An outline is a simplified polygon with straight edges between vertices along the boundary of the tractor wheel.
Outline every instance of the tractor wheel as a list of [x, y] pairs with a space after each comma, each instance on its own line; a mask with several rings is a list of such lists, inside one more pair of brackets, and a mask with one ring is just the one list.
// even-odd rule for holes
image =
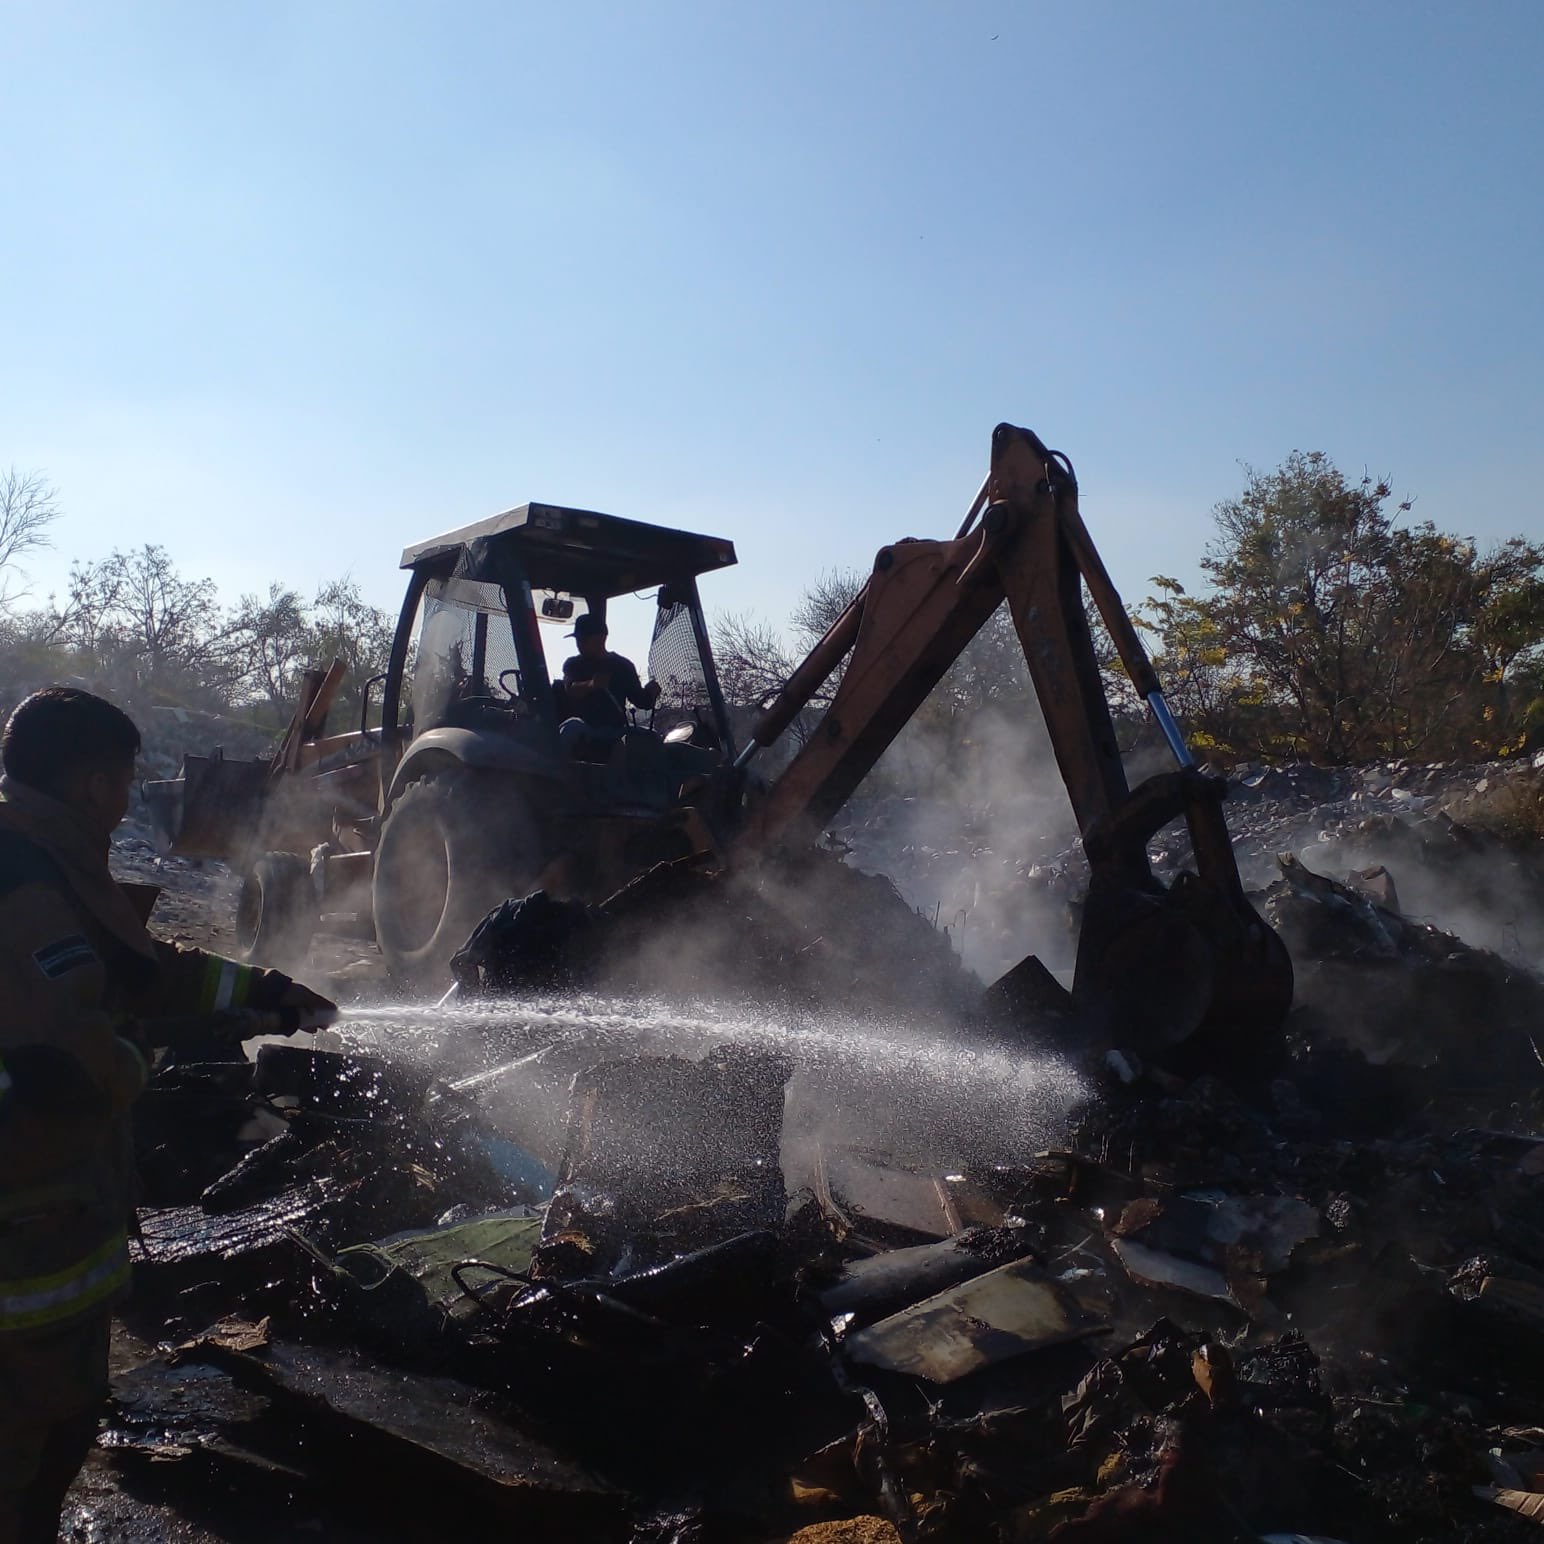
[[305, 958], [319, 913], [307, 860], [296, 853], [270, 852], [258, 857], [244, 877], [237, 905], [236, 940], [241, 959], [278, 967]]
[[478, 775], [463, 771], [411, 784], [400, 796], [385, 819], [378, 846], [373, 881], [373, 905], [377, 938], [391, 975], [404, 984], [448, 985], [450, 958], [467, 940], [477, 923], [504, 899], [528, 893], [540, 868], [540, 844], [535, 824], [517, 786], [509, 779]]

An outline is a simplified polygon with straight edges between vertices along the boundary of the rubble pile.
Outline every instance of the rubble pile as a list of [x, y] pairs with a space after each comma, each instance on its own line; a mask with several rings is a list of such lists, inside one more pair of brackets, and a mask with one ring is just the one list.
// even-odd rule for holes
[[[1386, 766], [1353, 773], [1249, 768], [1229, 810], [1247, 880], [1293, 956], [1298, 999], [1279, 1042], [1208, 1031], [1159, 1054], [1078, 1041], [1070, 1017], [1043, 1022], [1046, 1045], [1077, 1062], [1075, 1106], [1033, 1130], [991, 1092], [1000, 1067], [1034, 1066], [1034, 1042], [1005, 1047], [953, 950], [974, 924], [908, 886], [995, 865], [998, 883], [1076, 900], [1081, 862], [1066, 845], [1036, 871], [997, 863], [986, 844], [906, 854], [904, 806], [863, 813], [842, 839], [854, 852], [727, 883], [679, 865], [656, 870], [599, 911], [539, 898], [510, 905], [460, 957], [461, 988], [483, 1028], [426, 1050], [343, 1025], [326, 1049], [265, 1045], [246, 1061], [187, 1046], [158, 1071], [138, 1116], [145, 1195], [131, 1324], [162, 1353], [118, 1377], [105, 1448], [129, 1492], [175, 1498], [179, 1518], [237, 1509], [345, 1539], [440, 1539], [457, 1532], [641, 1544], [1122, 1544], [1127, 1541], [1473, 1544], [1536, 1537], [1544, 1500], [1544, 982], [1526, 967], [1541, 869], [1530, 851], [1457, 817], [1512, 772]], [[842, 1119], [815, 1118], [794, 1025], [809, 1004], [864, 1004], [884, 1019], [941, 1023], [935, 1044], [982, 1073], [941, 1095], [924, 1085], [934, 1050], [819, 1089]], [[623, 1033], [580, 1031], [598, 1016], [578, 991], [710, 990], [732, 975], [763, 1016], [757, 1030], [631, 1047]], [[552, 1034], [535, 1047], [500, 1030], [511, 985], [547, 990]], [[865, 832], [895, 848], [901, 890], [866, 870]], [[937, 1139], [912, 1149], [881, 1135], [911, 1105]], [[1186, 851], [1160, 835], [1154, 865], [1167, 876]], [[1442, 921], [1516, 915], [1510, 932]], [[854, 1016], [869, 1056], [885, 1043]], [[192, 869], [172, 884], [221, 883]]]
[[[1298, 963], [1296, 998], [1299, 1024], [1313, 1020], [1321, 1037], [1342, 1039], [1358, 1047], [1370, 1061], [1416, 1063], [1439, 1069], [1449, 1089], [1534, 1081], [1544, 1063], [1544, 994], [1538, 976], [1491, 951], [1475, 949], [1454, 935], [1408, 918], [1371, 897], [1369, 874], [1353, 875], [1355, 889], [1319, 875], [1288, 854], [1278, 860], [1282, 878], [1265, 892], [1265, 914]], [[1393, 877], [1380, 868], [1376, 894], [1391, 896]]]
[[[1538, 1526], [1544, 1351], [1544, 1072], [1532, 1040], [1544, 1018], [1544, 982], [1286, 859], [1265, 905], [1293, 949], [1304, 993], [1279, 1055], [1214, 1042], [1162, 1067], [1112, 1052], [1060, 1141], [932, 1172], [826, 1149], [791, 1163], [783, 1121], [789, 1062], [764, 1047], [598, 1061], [572, 1078], [563, 1154], [551, 1173], [452, 1086], [389, 1056], [264, 1046], [253, 1065], [188, 1062], [159, 1074], [141, 1135], [158, 1204], [145, 1212], [135, 1318], [169, 1345], [169, 1358], [121, 1378], [108, 1444], [130, 1483], [271, 1489], [323, 1499], [369, 1486], [375, 1538], [432, 1538], [466, 1522], [542, 1538], [650, 1541], [1222, 1541], [1305, 1538], [1367, 1544], [1524, 1539]], [[165, 1137], [201, 1118], [196, 1164]]]
[[[1252, 888], [1273, 883], [1279, 853], [1294, 853], [1315, 870], [1343, 880], [1380, 865], [1398, 877], [1397, 909], [1535, 967], [1544, 961], [1544, 854], [1536, 838], [1508, 840], [1503, 815], [1513, 803], [1538, 805], [1544, 753], [1531, 758], [1477, 765], [1399, 761], [1356, 768], [1246, 764], [1230, 769], [1227, 815], [1242, 878]], [[853, 799], [838, 817], [832, 832], [850, 862], [864, 871], [889, 875], [912, 904], [951, 933], [966, 959], [989, 980], [1032, 950], [1054, 968], [1070, 968], [1075, 946], [1073, 914], [1087, 882], [1087, 865], [1059, 788], [1053, 785], [967, 810], [913, 798]], [[1192, 861], [1182, 826], [1160, 833], [1152, 848], [1154, 872], [1166, 882]]]
[[139, 1223], [137, 1282], [147, 1299], [157, 1304], [167, 1332], [197, 1328], [207, 1310], [240, 1301], [254, 1311], [289, 1302], [317, 1253], [410, 1226], [428, 1225], [454, 1207], [473, 1212], [539, 1197], [546, 1175], [513, 1170], [502, 1160], [499, 1139], [467, 1101], [407, 1063], [265, 1043], [252, 1060], [208, 1059], [187, 1052], [160, 1069], [142, 1098], [135, 1121], [136, 1160], [146, 1200]]
[[916, 912], [886, 876], [861, 872], [827, 851], [813, 850], [737, 872], [714, 871], [690, 859], [659, 864], [597, 907], [553, 899], [544, 892], [508, 902], [486, 919], [451, 965], [458, 984], [469, 995], [561, 987], [578, 990], [649, 991], [679, 996], [737, 996], [756, 1003], [798, 1007], [845, 1002], [907, 1012], [969, 1014], [980, 996], [980, 983], [963, 967], [946, 934]]

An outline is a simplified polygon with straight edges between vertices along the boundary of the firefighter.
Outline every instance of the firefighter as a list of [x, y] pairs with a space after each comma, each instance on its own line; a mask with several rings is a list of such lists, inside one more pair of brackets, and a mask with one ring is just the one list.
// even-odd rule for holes
[[129, 1283], [126, 1229], [132, 1217], [134, 1178], [128, 1110], [146, 1080], [148, 1046], [135, 1025], [155, 1018], [249, 1007], [294, 1009], [303, 1028], [328, 1021], [334, 1005], [287, 977], [153, 939], [108, 870], [110, 836], [127, 811], [140, 737], [132, 720], [109, 702], [74, 688], [50, 687], [18, 705], [0, 737], [0, 1161], [0, 1544], [55, 1540], [64, 1495], [92, 1445], [106, 1388], [111, 1307]]

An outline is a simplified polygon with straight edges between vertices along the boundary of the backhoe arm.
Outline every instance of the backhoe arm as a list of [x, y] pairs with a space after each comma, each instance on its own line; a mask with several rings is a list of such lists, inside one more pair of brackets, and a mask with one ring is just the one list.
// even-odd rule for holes
[[[839, 809], [1003, 600], [1008, 600], [1081, 834], [1110, 821], [1129, 794], [1082, 601], [1080, 564], [1067, 534], [1070, 516], [1080, 532], [1073, 478], [1029, 432], [1002, 425], [995, 433], [985, 513], [979, 525], [951, 541], [907, 540], [881, 550], [865, 586], [804, 662], [752, 731], [756, 745], [773, 743], [846, 658], [846, 671], [817, 730], [775, 782], [749, 834], [758, 845], [771, 845], [802, 827], [823, 825]], [[1158, 685], [1133, 630], [1130, 643], [1152, 690]], [[1118, 609], [1119, 603], [1100, 564], [1098, 574]]]
[[[955, 540], [904, 540], [881, 550], [868, 581], [757, 723], [744, 759], [780, 736], [845, 660], [844, 674], [818, 727], [769, 790], [739, 840], [754, 852], [808, 840], [836, 813], [1003, 600], [1009, 607], [1090, 864], [1091, 884], [1080, 945], [1075, 995], [1106, 1003], [1107, 1014], [1144, 1014], [1162, 1025], [1139, 1038], [1177, 1039], [1219, 1012], [1279, 1021], [1291, 999], [1291, 977], [1284, 950], [1245, 900], [1221, 807], [1224, 784], [1197, 772], [1164, 703], [1152, 665], [1080, 518], [1072, 467], [1029, 432], [1006, 424], [996, 428], [980, 524], [973, 511]], [[1132, 790], [1126, 780], [1083, 601], [1086, 584], [1135, 688], [1156, 714], [1180, 766]], [[1146, 845], [1156, 830], [1182, 814], [1187, 819], [1199, 877], [1181, 896], [1152, 877]], [[1110, 976], [1128, 977], [1131, 990], [1109, 993]], [[1139, 1003], [1156, 992], [1160, 1002], [1150, 1014]]]

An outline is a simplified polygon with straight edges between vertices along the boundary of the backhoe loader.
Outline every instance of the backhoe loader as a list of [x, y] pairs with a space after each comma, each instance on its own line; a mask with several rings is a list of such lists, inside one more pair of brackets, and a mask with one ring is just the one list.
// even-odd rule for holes
[[[734, 869], [813, 842], [971, 640], [1004, 601], [1022, 644], [1091, 869], [1071, 995], [1085, 1017], [1122, 1045], [1175, 1043], [1203, 1025], [1276, 1028], [1290, 1006], [1293, 974], [1283, 945], [1245, 898], [1221, 806], [1226, 784], [1196, 768], [1140, 641], [1081, 519], [1072, 464], [1029, 432], [1003, 423], [993, 433], [989, 474], [952, 540], [901, 540], [880, 550], [864, 587], [761, 714], [738, 754], [712, 657], [695, 580], [736, 560], [729, 542], [559, 506], [532, 504], [406, 550], [402, 564], [412, 575], [384, 685], [381, 726], [326, 736], [329, 675], [316, 674], [276, 757], [259, 765], [188, 760], [183, 779], [146, 790], [177, 850], [229, 858], [246, 869], [242, 931], [254, 950], [281, 930], [308, 932], [320, 910], [350, 913], [377, 938], [395, 974], [433, 983], [477, 919], [506, 897], [535, 891], [598, 902], [658, 863], [702, 857]], [[560, 707], [541, 627], [646, 588], [658, 592], [650, 674], [667, 683], [668, 720], [624, 736], [604, 764], [577, 762], [558, 746]], [[1174, 770], [1128, 786], [1082, 600], [1084, 585], [1175, 757]], [[754, 758], [779, 740], [841, 666], [841, 678], [815, 730], [768, 785], [753, 777]], [[1146, 849], [1158, 829], [1184, 818], [1196, 867], [1167, 888], [1153, 876]], [[1031, 959], [998, 984], [1009, 992], [1039, 970]]]
[[[1222, 808], [1226, 781], [1199, 771], [1163, 696], [1159, 681], [1079, 513], [1077, 483], [1070, 461], [1024, 429], [1003, 423], [993, 432], [990, 471], [952, 541], [907, 540], [882, 548], [862, 589], [804, 660], [755, 726], [739, 767], [777, 740], [837, 670], [846, 667], [817, 729], [778, 776], [730, 844], [731, 862], [785, 843], [808, 841], [846, 801], [959, 655], [1005, 600], [1010, 609], [1091, 869], [1072, 986], [1074, 1000], [1099, 1032], [1128, 1044], [1164, 1044], [1184, 1039], [1203, 1024], [1278, 1027], [1290, 1005], [1294, 980], [1287, 951], [1244, 894]], [[1173, 752], [1176, 768], [1129, 787], [1099, 670], [1083, 599], [1085, 585], [1131, 679]], [[1162, 827], [1182, 817], [1188, 828], [1196, 868], [1166, 888], [1152, 874], [1147, 844]]]

